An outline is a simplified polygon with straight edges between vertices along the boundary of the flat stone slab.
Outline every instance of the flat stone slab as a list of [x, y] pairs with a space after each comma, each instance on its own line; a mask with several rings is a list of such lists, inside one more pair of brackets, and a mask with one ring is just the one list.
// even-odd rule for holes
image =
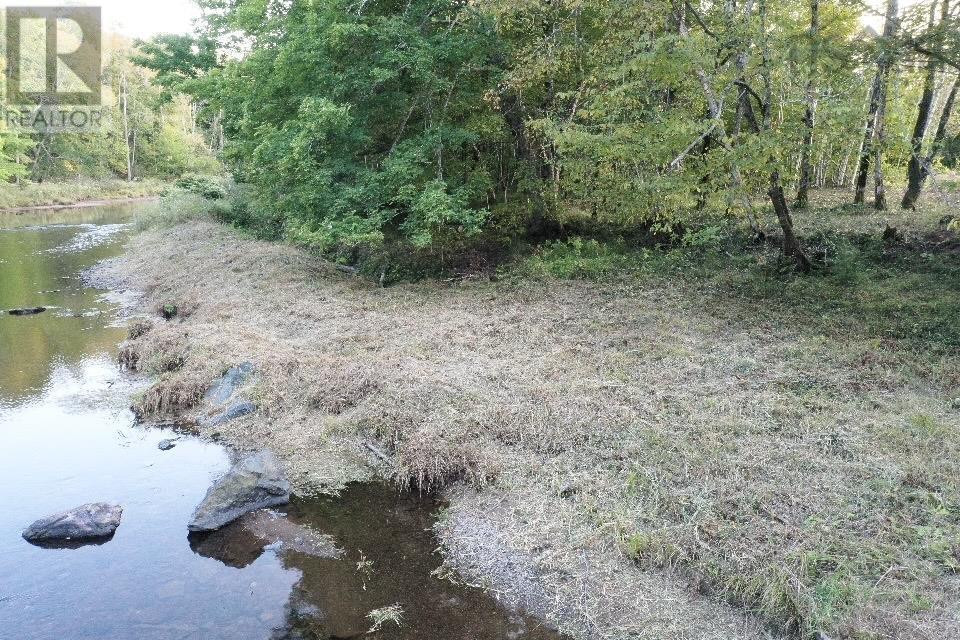
[[121, 506], [104, 503], [91, 503], [38, 520], [29, 526], [22, 534], [27, 541], [36, 544], [91, 542], [108, 538], [114, 534], [120, 523], [123, 510]]
[[211, 486], [202, 502], [198, 505], [188, 526], [189, 531], [196, 532], [217, 530], [247, 513], [264, 508], [289, 504], [290, 494], [290, 484], [283, 475], [274, 457], [270, 452], [264, 451], [243, 458]]
[[254, 369], [253, 363], [245, 362], [231, 368], [206, 392], [205, 397], [207, 401], [215, 405], [219, 405], [224, 403], [232, 396], [236, 389], [240, 386], [247, 380]]

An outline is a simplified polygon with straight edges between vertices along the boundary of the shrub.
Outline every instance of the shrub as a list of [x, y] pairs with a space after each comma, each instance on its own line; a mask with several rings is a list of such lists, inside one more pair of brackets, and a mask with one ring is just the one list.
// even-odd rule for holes
[[629, 254], [624, 251], [622, 247], [614, 243], [603, 243], [593, 239], [576, 237], [563, 241], [550, 241], [525, 263], [526, 271], [535, 276], [549, 276], [565, 279], [596, 279], [621, 271], [631, 269], [634, 262]]
[[212, 200], [188, 191], [174, 190], [165, 195], [158, 201], [144, 206], [136, 218], [135, 223], [137, 229], [142, 230], [154, 228], [168, 228], [188, 221], [210, 217], [221, 218], [225, 216], [228, 206], [223, 200]]
[[225, 180], [219, 176], [196, 174], [189, 173], [184, 175], [175, 182], [176, 187], [211, 200], [219, 200], [225, 198], [227, 194], [227, 188]]

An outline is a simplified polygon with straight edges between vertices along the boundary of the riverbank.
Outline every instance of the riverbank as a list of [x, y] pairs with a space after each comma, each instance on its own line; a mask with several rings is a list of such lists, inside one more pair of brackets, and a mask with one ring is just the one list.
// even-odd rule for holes
[[257, 241], [212, 222], [199, 221], [138, 235], [123, 258], [99, 270], [101, 283], [146, 292], [137, 308], [151, 323], [138, 323], [123, 359], [160, 380], [137, 401], [140, 411], [162, 418], [195, 417], [194, 402], [228, 367], [250, 360], [258, 373], [246, 396], [260, 407], [256, 414], [200, 431], [242, 449], [269, 447], [280, 456], [300, 493], [338, 491], [351, 482], [385, 475], [401, 485], [446, 490], [451, 505], [439, 528], [451, 574], [485, 585], [576, 637], [622, 637], [631, 631], [657, 638], [760, 638], [769, 630], [845, 637], [945, 638], [960, 633], [960, 508], [960, 430], [956, 430], [960, 377], [949, 319], [960, 283], [952, 255], [934, 255], [911, 239], [878, 255], [878, 264], [851, 283], [841, 277], [769, 282], [765, 289], [731, 266], [711, 280], [654, 273], [612, 281], [508, 280], [502, 283], [420, 284], [383, 289], [349, 277], [294, 247]]
[[0, 186], [0, 213], [61, 207], [66, 206], [101, 206], [118, 202], [138, 200], [158, 196], [169, 187], [169, 182], [155, 179], [148, 179], [131, 182], [119, 179], [94, 180], [90, 178], [64, 181], [39, 183], [25, 182], [20, 185], [6, 184]]

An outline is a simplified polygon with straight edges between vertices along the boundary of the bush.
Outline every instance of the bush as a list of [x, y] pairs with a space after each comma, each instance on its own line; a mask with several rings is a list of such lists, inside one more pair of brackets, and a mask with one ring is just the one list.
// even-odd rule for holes
[[226, 198], [227, 193], [227, 187], [225, 179], [219, 176], [195, 174], [189, 173], [184, 175], [175, 182], [176, 187], [210, 200], [218, 200]]
[[626, 271], [636, 266], [634, 258], [619, 245], [579, 237], [575, 237], [564, 241], [553, 241], [546, 244], [533, 256], [527, 260], [523, 270], [534, 276], [550, 276], [563, 279], [598, 279], [622, 271]]
[[135, 223], [138, 230], [143, 230], [155, 228], [167, 228], [189, 221], [207, 218], [224, 218], [229, 205], [222, 200], [213, 200], [188, 191], [174, 190], [165, 195], [158, 201], [144, 206], [136, 218]]

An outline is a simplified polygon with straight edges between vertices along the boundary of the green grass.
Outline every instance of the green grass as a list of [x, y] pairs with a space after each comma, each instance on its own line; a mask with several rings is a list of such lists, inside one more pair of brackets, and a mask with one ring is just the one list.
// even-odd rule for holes
[[793, 273], [774, 244], [751, 245], [737, 230], [730, 229], [721, 246], [714, 248], [680, 246], [669, 248], [636, 248], [621, 242], [604, 242], [580, 237], [549, 243], [503, 273], [508, 277], [533, 277], [600, 281], [636, 278], [679, 279], [716, 295], [719, 304], [732, 300], [751, 306], [760, 317], [790, 315], [794, 324], [834, 335], [853, 332], [881, 340], [891, 340], [940, 352], [960, 348], [960, 254], [921, 246], [885, 246], [879, 236], [821, 231], [805, 243], [817, 266], [811, 275]]

